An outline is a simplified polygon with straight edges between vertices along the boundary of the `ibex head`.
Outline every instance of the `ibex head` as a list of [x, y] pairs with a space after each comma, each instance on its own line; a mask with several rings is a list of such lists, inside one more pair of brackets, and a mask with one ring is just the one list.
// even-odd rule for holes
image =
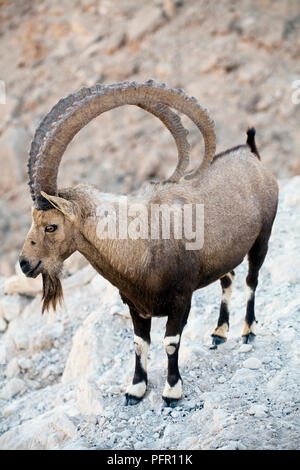
[[201, 166], [192, 174], [185, 176], [189, 179], [195, 174], [209, 166], [215, 151], [215, 136], [213, 123], [206, 110], [201, 107], [195, 98], [188, 97], [182, 90], [170, 89], [163, 85], [156, 84], [152, 79], [145, 83], [124, 83], [108, 86], [96, 85], [91, 88], [84, 88], [59, 101], [42, 121], [36, 132], [31, 146], [28, 164], [29, 184], [34, 205], [32, 213], [32, 226], [28, 234], [20, 256], [20, 265], [26, 276], [35, 277], [42, 272], [44, 285], [44, 301], [43, 310], [51, 304], [55, 307], [62, 294], [59, 279], [63, 261], [76, 250], [76, 234], [80, 229], [80, 201], [72, 201], [72, 191], [58, 193], [57, 184], [57, 177], [60, 161], [67, 146], [80, 129], [93, 119], [106, 111], [126, 104], [137, 105], [159, 118], [166, 126], [174, 137], [178, 150], [178, 165], [166, 182], [175, 183], [183, 177], [189, 162], [189, 145], [186, 138], [188, 133], [181, 123], [180, 117], [168, 108], [169, 106], [187, 115], [197, 126], [203, 135], [205, 146], [205, 154]]
[[19, 258], [21, 268], [26, 276], [34, 278], [41, 274], [43, 275], [44, 298], [43, 310], [51, 304], [55, 309], [57, 301], [62, 300], [62, 291], [59, 278], [64, 260], [70, 256], [76, 249], [75, 245], [76, 227], [75, 221], [76, 215], [73, 204], [68, 200], [61, 197], [50, 196], [43, 192], [43, 196], [51, 203], [53, 209], [45, 210], [32, 209], [32, 225], [27, 236]]

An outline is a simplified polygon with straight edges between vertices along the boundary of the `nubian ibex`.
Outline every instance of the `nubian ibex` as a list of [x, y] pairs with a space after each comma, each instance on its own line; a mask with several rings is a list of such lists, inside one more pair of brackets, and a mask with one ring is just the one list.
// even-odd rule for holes
[[[20, 257], [21, 268], [28, 277], [43, 276], [43, 311], [52, 305], [54, 309], [63, 296], [59, 278], [64, 260], [77, 250], [84, 256], [97, 271], [119, 289], [122, 300], [128, 304], [133, 323], [135, 352], [135, 370], [132, 382], [126, 392], [126, 404], [136, 404], [145, 395], [147, 384], [147, 354], [150, 343], [151, 317], [167, 316], [164, 346], [168, 359], [168, 373], [163, 395], [164, 404], [173, 407], [182, 396], [182, 381], [178, 367], [178, 355], [182, 332], [188, 318], [193, 292], [220, 279], [222, 290], [222, 299], [217, 327], [212, 334], [213, 349], [226, 339], [229, 326], [229, 305], [235, 269], [248, 254], [249, 270], [246, 280], [247, 292], [247, 309], [242, 337], [245, 343], [253, 339], [255, 322], [254, 301], [259, 272], [266, 255], [273, 222], [276, 214], [278, 197], [278, 187], [275, 179], [263, 165], [256, 147], [253, 129], [249, 129], [247, 143], [215, 155], [216, 142], [213, 122], [194, 97], [189, 97], [181, 90], [166, 87], [151, 80], [145, 83], [127, 82], [108, 86], [98, 85], [80, 90], [59, 101], [43, 120], [36, 131], [31, 147], [28, 165], [29, 183], [34, 206], [32, 212], [32, 225], [25, 241]], [[101, 192], [92, 186], [84, 185], [58, 190], [57, 177], [60, 161], [67, 146], [80, 129], [105, 111], [127, 104], [139, 106], [158, 117], [166, 126], [174, 137], [178, 150], [178, 163], [174, 172], [166, 181], [150, 183], [125, 197]], [[108, 223], [121, 221], [118, 209], [126, 202], [127, 214], [138, 205], [148, 209], [154, 206], [175, 207], [183, 214], [186, 206], [203, 206], [203, 243], [194, 249], [187, 249], [186, 242], [191, 240], [185, 235], [176, 237], [174, 220], [168, 237], [127, 236], [120, 224], [111, 237], [99, 234], [99, 207], [109, 207], [116, 210], [116, 215], [109, 214]], [[205, 149], [202, 164], [188, 174], [189, 152], [187, 133], [178, 115], [171, 108], [185, 114], [197, 125], [204, 139]]]

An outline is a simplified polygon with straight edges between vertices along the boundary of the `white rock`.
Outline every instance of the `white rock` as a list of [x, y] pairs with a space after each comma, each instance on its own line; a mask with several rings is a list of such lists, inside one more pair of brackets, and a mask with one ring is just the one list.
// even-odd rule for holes
[[214, 409], [213, 412], [213, 417], [214, 421], [222, 425], [223, 424], [225, 423], [228, 417], [228, 415], [226, 411], [222, 409]]
[[76, 434], [76, 428], [72, 421], [71, 421], [65, 413], [60, 413], [53, 421], [53, 427], [58, 430], [57, 431], [61, 432], [66, 436], [70, 438], [74, 437]]
[[15, 345], [18, 350], [26, 350], [29, 346], [29, 335], [27, 331], [20, 330], [14, 333], [14, 341]]
[[18, 363], [18, 360], [15, 356], [14, 358], [10, 360], [5, 370], [5, 374], [8, 379], [15, 377], [19, 374], [20, 370]]
[[30, 347], [34, 349], [40, 349], [38, 350], [49, 349], [52, 347], [54, 342], [57, 338], [61, 337], [64, 331], [64, 326], [58, 322], [53, 323], [42, 326], [41, 330], [37, 330], [34, 335], [30, 338]]
[[0, 399], [7, 400], [11, 399], [12, 398], [26, 389], [26, 385], [24, 381], [18, 378], [13, 378], [9, 381], [8, 381], [4, 388], [0, 393]]
[[119, 314], [121, 310], [120, 306], [116, 304], [114, 305], [110, 308], [110, 312], [108, 312], [112, 315]]
[[218, 450], [237, 450], [238, 448], [238, 441], [233, 441], [229, 443], [228, 444], [217, 449]]
[[250, 415], [254, 415], [256, 417], [265, 417], [266, 415], [266, 411], [267, 411], [266, 407], [262, 405], [257, 405], [255, 404], [251, 406], [248, 412]]
[[108, 281], [104, 278], [98, 274], [97, 273], [91, 281], [91, 286], [95, 295], [99, 295], [103, 294], [104, 290], [106, 289], [108, 285]]
[[[88, 261], [77, 251], [70, 256], [70, 257], [65, 260], [64, 265], [64, 270], [66, 270], [70, 275], [74, 274], [82, 269], [88, 265]], [[96, 275], [96, 271], [94, 271], [95, 273]]]
[[[107, 356], [108, 351], [112, 351], [115, 339], [109, 335], [105, 335], [105, 341], [103, 340], [103, 336], [97, 327], [101, 313], [102, 312], [96, 312], [89, 315], [80, 328], [79, 327], [73, 338], [73, 345], [67, 360], [63, 374], [62, 382], [66, 382], [71, 381], [80, 377], [97, 374], [99, 367], [102, 362], [102, 357]], [[103, 380], [107, 380], [104, 377], [108, 377], [104, 373]], [[113, 370], [110, 370], [106, 373], [111, 374]]]
[[231, 382], [240, 384], [247, 383], [250, 381], [251, 381], [255, 380], [256, 376], [256, 372], [253, 370], [249, 370], [251, 369], [247, 368], [244, 367], [237, 370], [236, 371], [231, 380]]
[[7, 279], [4, 285], [5, 292], [10, 295], [17, 294], [21, 294], [30, 296], [34, 296], [37, 294], [42, 292], [42, 276], [38, 276], [36, 279], [31, 278], [27, 278], [22, 271], [18, 262], [16, 265], [16, 272], [17, 274]]
[[0, 301], [0, 309], [2, 317], [9, 322], [16, 318], [20, 313], [21, 311], [22, 302], [18, 296], [4, 296]]
[[226, 382], [226, 378], [223, 376], [222, 376], [218, 378], [218, 382], [221, 383], [225, 383]]
[[117, 304], [113, 304], [115, 305], [112, 305], [109, 311], [110, 314], [113, 315], [117, 315], [124, 316], [128, 318], [130, 317], [130, 315], [127, 310], [128, 309], [124, 308], [124, 305]]
[[246, 353], [252, 350], [253, 348], [254, 347], [250, 344], [242, 344], [239, 349], [239, 352], [244, 353]]
[[17, 410], [19, 405], [15, 401], [11, 403], [10, 404], [3, 408], [2, 413], [5, 418], [6, 418], [15, 413], [16, 413]]
[[251, 357], [244, 361], [243, 365], [245, 368], [254, 369], [259, 369], [262, 365], [262, 361], [254, 357]]
[[7, 352], [6, 348], [4, 344], [0, 344], [0, 364], [3, 365], [6, 363], [7, 359]]
[[1, 317], [0, 318], [0, 332], [4, 332], [7, 328], [7, 324], [5, 320]]
[[95, 381], [95, 377], [91, 376], [81, 378], [78, 384], [77, 389], [77, 399], [76, 406], [80, 412], [88, 415], [92, 414], [93, 415], [102, 414], [103, 410], [103, 402], [101, 398], [101, 392]]
[[18, 359], [18, 364], [21, 369], [26, 370], [30, 369], [32, 367], [33, 363], [29, 358], [22, 357]]
[[91, 282], [91, 281], [95, 276], [95, 271], [89, 263], [87, 266], [86, 266], [82, 269], [71, 276], [63, 280], [62, 283], [63, 287], [65, 291], [83, 286]]
[[72, 439], [76, 436], [76, 428], [72, 421], [69, 419], [64, 411], [55, 409], [54, 411], [47, 412], [32, 419], [29, 419], [20, 425], [15, 426], [5, 433], [0, 436], [0, 448], [3, 449], [25, 449], [23, 450], [36, 449], [60, 449]]

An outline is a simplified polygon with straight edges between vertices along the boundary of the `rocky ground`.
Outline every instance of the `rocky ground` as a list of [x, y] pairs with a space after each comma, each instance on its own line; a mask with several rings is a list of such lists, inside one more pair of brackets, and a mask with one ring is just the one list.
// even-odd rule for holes
[[[265, 163], [282, 179], [300, 173], [300, 136], [299, 129], [300, 107], [292, 102], [292, 83], [300, 78], [300, 0], [212, 0], [112, 0], [1, 0], [0, 5], [0, 80], [6, 84], [6, 104], [0, 104], [0, 274], [7, 276], [13, 274], [15, 261], [30, 223], [30, 197], [27, 185], [26, 162], [31, 139], [40, 120], [60, 98], [84, 86], [128, 80], [144, 81], [152, 77], [173, 87], [182, 87], [207, 107], [216, 121], [218, 151], [245, 142], [245, 129], [250, 124], [257, 126], [257, 141]], [[125, 107], [109, 113], [87, 126], [71, 143], [63, 160], [60, 176], [60, 186], [83, 182], [94, 183], [104, 190], [123, 192], [134, 188], [147, 178], [169, 176], [176, 162], [176, 153], [171, 138], [158, 121], [141, 110]], [[193, 166], [201, 156], [201, 140], [195, 128], [190, 126]]]
[[88, 266], [80, 267], [82, 261], [75, 257], [66, 266], [68, 275], [64, 280], [65, 304], [58, 312], [41, 316], [40, 279], [30, 283], [19, 274], [9, 278], [1, 277], [0, 315], [0, 449], [293, 449], [300, 447], [300, 357], [299, 304], [300, 288], [299, 256], [300, 233], [300, 176], [280, 181], [280, 203], [267, 258], [261, 272], [257, 296], [258, 336], [253, 344], [243, 345], [240, 338], [245, 310], [245, 293], [244, 284], [247, 266], [245, 262], [238, 268], [232, 301], [230, 334], [227, 342], [215, 351], [209, 349], [210, 335], [217, 321], [220, 286], [216, 283], [195, 293], [188, 324], [184, 331], [180, 357], [180, 366], [184, 384], [184, 398], [177, 408], [162, 408], [161, 396], [166, 374], [166, 359], [162, 343], [165, 319], [156, 319], [153, 323], [149, 367], [149, 389], [142, 403], [132, 407], [125, 407], [123, 395], [133, 373], [134, 357], [131, 320], [115, 289]]

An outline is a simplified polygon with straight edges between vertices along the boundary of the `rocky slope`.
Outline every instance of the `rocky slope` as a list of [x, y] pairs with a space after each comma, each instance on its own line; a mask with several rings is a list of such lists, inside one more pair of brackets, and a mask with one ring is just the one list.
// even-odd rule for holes
[[261, 271], [257, 300], [258, 335], [253, 345], [242, 345], [240, 337], [245, 311], [245, 293], [244, 284], [247, 266], [245, 262], [238, 268], [233, 294], [229, 341], [214, 351], [209, 349], [211, 333], [217, 320], [220, 289], [218, 282], [195, 293], [188, 324], [184, 331], [180, 359], [180, 366], [184, 384], [184, 398], [177, 408], [161, 408], [161, 396], [166, 374], [166, 361], [162, 341], [164, 334], [165, 319], [155, 319], [153, 323], [149, 367], [149, 389], [143, 401], [135, 407], [123, 406], [123, 394], [133, 372], [134, 358], [131, 320], [115, 289], [88, 266], [79, 269], [81, 260], [75, 257], [67, 265], [69, 276], [64, 279], [65, 304], [58, 312], [40, 316], [40, 279], [30, 283], [18, 274], [11, 278], [1, 278], [0, 314], [0, 449], [298, 449], [300, 444], [300, 416], [299, 409], [300, 363], [299, 300], [300, 290], [299, 255], [300, 233], [300, 176], [280, 182], [280, 205], [270, 242], [269, 253]]
[[[0, 104], [0, 275], [13, 274], [14, 265], [25, 234], [30, 224], [30, 199], [27, 185], [26, 162], [31, 139], [40, 120], [60, 98], [84, 85], [88, 86], [98, 82], [109, 83], [126, 80], [144, 81], [151, 77], [175, 87], [182, 87], [208, 107], [215, 118], [219, 151], [245, 141], [245, 130], [249, 124], [254, 124], [258, 131], [258, 145], [264, 160], [277, 176], [284, 178], [299, 173], [299, 159], [300, 137], [299, 128], [300, 106], [292, 103], [292, 83], [300, 77], [300, 6], [298, 0], [227, 0], [222, 2], [201, 0], [125, 0], [63, 0], [24, 0], [20, 2], [5, 0], [0, 2], [0, 52], [1, 72], [0, 79], [6, 84], [6, 104]], [[104, 190], [123, 192], [134, 188], [149, 177], [166, 177], [174, 167], [176, 153], [170, 137], [159, 121], [140, 110], [126, 107], [104, 115], [84, 129], [69, 146], [62, 164], [60, 186], [83, 182], [95, 183]], [[201, 140], [196, 129], [190, 126], [193, 166], [201, 156]]]

